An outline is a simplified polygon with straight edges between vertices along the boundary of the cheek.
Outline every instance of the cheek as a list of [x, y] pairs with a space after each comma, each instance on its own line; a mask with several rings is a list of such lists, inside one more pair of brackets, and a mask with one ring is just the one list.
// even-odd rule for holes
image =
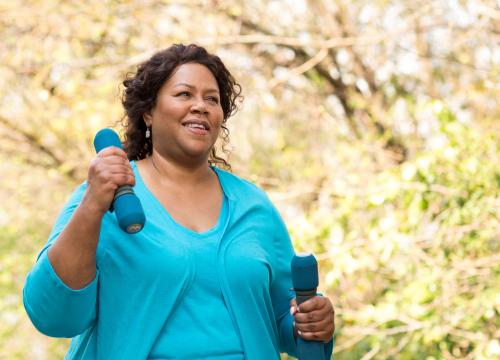
[[224, 116], [224, 112], [223, 114], [222, 108], [218, 107], [220, 108], [215, 112], [215, 118], [219, 125], [222, 124]]
[[157, 119], [162, 121], [171, 120], [177, 120], [183, 116], [187, 112], [185, 104], [169, 101], [160, 101], [156, 106], [154, 115], [156, 115]]
[[217, 114], [216, 118], [215, 116], [213, 122], [213, 126], [216, 131], [214, 133], [218, 136], [219, 136], [221, 131], [224, 119], [223, 118], [223, 114], [221, 109], [220, 114]]

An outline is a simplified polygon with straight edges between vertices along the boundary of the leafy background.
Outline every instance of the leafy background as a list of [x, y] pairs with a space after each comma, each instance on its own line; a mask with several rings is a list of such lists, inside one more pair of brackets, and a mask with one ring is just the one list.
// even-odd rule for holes
[[0, 170], [3, 175], [0, 197], [0, 359], [61, 359], [69, 340], [48, 338], [35, 331], [22, 308], [22, 286], [56, 216], [72, 189], [85, 179], [88, 164], [93, 155], [92, 140], [95, 131], [108, 125], [118, 129], [123, 113], [120, 103], [121, 80], [154, 52], [175, 43], [199, 43], [220, 56], [243, 86], [245, 99], [238, 114], [230, 120], [231, 152], [229, 159], [236, 174], [252, 180], [267, 191], [286, 220], [297, 251], [314, 251], [321, 264], [321, 290], [331, 298], [337, 310], [335, 359], [492, 359], [500, 357], [500, 234], [499, 87], [500, 71], [500, 2], [491, 0], [392, 1], [382, 0], [303, 0], [97, 1], [0, 1]]

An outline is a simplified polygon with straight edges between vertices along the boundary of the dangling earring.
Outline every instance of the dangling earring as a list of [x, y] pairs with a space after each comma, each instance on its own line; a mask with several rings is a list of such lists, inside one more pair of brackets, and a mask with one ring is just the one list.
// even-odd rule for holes
[[147, 129], [145, 133], [145, 138], [148, 139], [152, 136], [151, 135], [150, 127], [147, 127]]

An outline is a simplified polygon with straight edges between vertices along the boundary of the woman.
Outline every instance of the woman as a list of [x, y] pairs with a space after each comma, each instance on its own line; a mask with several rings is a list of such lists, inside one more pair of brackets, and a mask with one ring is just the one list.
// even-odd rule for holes
[[[332, 304], [326, 297], [316, 297], [296, 308], [291, 290], [290, 262], [294, 252], [286, 229], [278, 213], [264, 193], [252, 184], [214, 166], [228, 164], [217, 156], [214, 145], [220, 134], [226, 141], [228, 133], [225, 123], [235, 110], [241, 89], [218, 57], [195, 45], [175, 45], [155, 55], [139, 67], [137, 73], [124, 81], [125, 89], [123, 100], [126, 116], [125, 151], [112, 147], [101, 150], [90, 164], [87, 181], [75, 191], [58, 218], [49, 238], [26, 282], [24, 290], [24, 305], [33, 323], [42, 333], [56, 337], [73, 337], [66, 359], [199, 359], [250, 360], [279, 359], [279, 352], [296, 353], [296, 337], [324, 341], [327, 358], [331, 355], [334, 326]], [[145, 211], [146, 225], [140, 233], [128, 234], [120, 230], [114, 215], [108, 212], [116, 189], [123, 184], [133, 185]]]

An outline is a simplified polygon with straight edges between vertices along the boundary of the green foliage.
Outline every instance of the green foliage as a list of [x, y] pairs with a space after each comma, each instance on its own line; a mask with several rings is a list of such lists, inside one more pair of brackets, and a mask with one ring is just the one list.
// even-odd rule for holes
[[22, 288], [26, 275], [34, 262], [37, 254], [43, 242], [34, 241], [42, 236], [45, 238], [48, 234], [48, 225], [36, 227], [27, 224], [22, 228], [15, 226], [0, 226], [0, 352], [0, 359], [23, 360], [29, 358], [40, 358], [48, 353], [51, 359], [62, 359], [67, 349], [68, 341], [60, 339], [48, 342], [46, 337], [36, 332], [27, 318], [22, 302]]
[[[377, 349], [378, 357], [386, 359], [437, 359], [449, 357], [483, 359], [493, 358], [498, 349], [500, 275], [499, 198], [499, 144], [497, 135], [458, 122], [451, 111], [445, 107], [436, 112], [440, 125], [439, 135], [442, 139], [437, 147], [419, 152], [413, 160], [380, 173], [367, 184], [364, 192], [347, 195], [335, 204], [332, 218], [318, 216], [319, 208], [309, 212], [309, 223], [315, 224], [313, 231], [304, 233], [303, 228], [294, 229], [295, 238], [317, 251], [326, 248], [321, 265], [325, 273], [325, 288], [329, 289], [340, 313], [337, 332], [338, 344], [336, 359], [355, 359], [372, 349]], [[356, 344], [344, 349], [340, 338], [347, 343], [355, 338]]]

